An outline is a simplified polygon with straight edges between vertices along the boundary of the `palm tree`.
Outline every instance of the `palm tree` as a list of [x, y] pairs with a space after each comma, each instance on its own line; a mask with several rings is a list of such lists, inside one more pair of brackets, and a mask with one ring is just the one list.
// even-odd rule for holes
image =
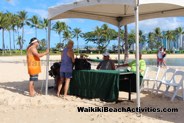
[[[163, 45], [163, 42], [161, 42], [162, 36], [163, 38], [161, 31], [161, 30], [158, 26], [157, 29], [156, 27], [154, 31], [155, 39], [157, 42], [156, 44], [161, 45], [159, 44]], [[159, 47], [159, 46], [158, 45], [158, 47]]]
[[[124, 43], [123, 43], [122, 44], [122, 50], [124, 48], [125, 44], [125, 43], [124, 38], [125, 40], [125, 31], [124, 30], [120, 30], [120, 39], [121, 41], [124, 42]], [[117, 33], [117, 38], [118, 36], [118, 31]]]
[[6, 30], [8, 31], [9, 35], [9, 41], [10, 45], [9, 43], [10, 47], [9, 45], [10, 56], [11, 54], [11, 32], [13, 20], [13, 15], [9, 12], [7, 13], [6, 14], [8, 19], [7, 23], [8, 23], [6, 26]]
[[131, 31], [128, 35], [128, 41], [130, 47], [132, 44], [135, 44], [135, 32], [136, 31], [132, 30]]
[[22, 28], [22, 36], [21, 37], [22, 41], [20, 42], [21, 44], [22, 45], [20, 51], [21, 49], [21, 54], [22, 56], [22, 51], [24, 39], [24, 26], [26, 22], [27, 18], [27, 12], [23, 10], [24, 11], [19, 11], [18, 14], [21, 24], [20, 23], [20, 28]]
[[64, 48], [64, 44], [62, 43], [57, 43], [56, 45], [56, 49], [60, 51], [62, 51], [60, 50]]
[[65, 47], [65, 41], [69, 41], [67, 40], [71, 39], [72, 36], [70, 31], [69, 30], [65, 30], [63, 33], [63, 42]]
[[172, 30], [173, 40], [172, 40], [174, 45], [174, 49], [175, 48], [179, 47], [177, 45], [177, 39], [178, 35], [176, 31], [177, 30]]
[[142, 30], [139, 30], [139, 41], [140, 43], [144, 43], [145, 41], [145, 37]]
[[37, 29], [40, 28], [40, 23], [38, 17], [34, 15], [34, 16], [31, 17], [33, 18], [28, 19], [27, 24], [29, 26], [32, 28], [35, 28], [35, 37], [37, 37]]
[[169, 48], [171, 51], [171, 42], [174, 38], [173, 33], [172, 31], [168, 30], [165, 35], [164, 35], [167, 40], [169, 44]]
[[111, 40], [113, 40], [117, 39], [117, 35], [118, 35], [116, 31], [114, 29], [108, 28], [110, 27], [106, 24], [103, 24], [100, 28], [98, 27], [97, 26], [95, 31], [94, 31], [96, 39], [97, 39], [98, 44], [102, 44], [97, 47], [101, 49], [100, 50], [104, 52], [106, 49]]
[[[24, 44], [25, 40], [22, 40], [22, 37], [21, 36], [18, 36], [18, 38], [17, 38], [17, 45], [19, 45], [19, 49], [22, 49], [23, 45]], [[23, 41], [23, 42], [22, 42]]]
[[94, 32], [96, 38], [99, 43], [100, 41], [100, 40], [102, 33], [103, 33], [101, 28], [97, 26]]
[[129, 58], [128, 49], [129, 49], [128, 42], [128, 32], [127, 25], [125, 25], [124, 28], [125, 32], [124, 33], [124, 37], [125, 47], [124, 58], [124, 62], [125, 64], [128, 63], [128, 56]]
[[39, 42], [40, 46], [40, 50], [45, 50], [46, 48], [46, 41], [47, 40], [43, 39]]
[[[101, 27], [102, 33], [101, 37], [105, 39], [103, 40], [105, 40], [107, 44], [106, 45], [110, 44], [109, 43], [108, 38], [109, 40], [110, 33], [111, 35], [110, 29], [107, 24], [103, 24]], [[106, 50], [106, 49], [105, 48], [105, 50]]]
[[60, 43], [62, 43], [61, 37], [62, 39], [61, 35], [62, 31], [64, 35], [64, 31], [67, 30], [67, 24], [66, 26], [65, 22], [63, 22], [57, 21], [53, 27], [53, 30], [57, 31], [55, 32], [58, 33], [60, 39]]
[[[18, 15], [14, 14], [12, 16], [12, 28], [11, 28], [13, 32], [13, 45], [15, 51], [15, 32], [18, 31], [19, 25], [20, 25], [20, 21]], [[17, 31], [16, 29], [17, 26]]]
[[103, 24], [101, 27], [102, 31], [102, 36], [104, 36], [107, 41], [110, 31], [110, 29], [107, 24]]
[[77, 37], [76, 38], [77, 42], [77, 49], [79, 55], [79, 45], [78, 40], [80, 36], [81, 38], [82, 34], [81, 36], [82, 32], [80, 28], [74, 28], [72, 34], [73, 32], [73, 38]]
[[152, 51], [153, 50], [155, 42], [154, 43], [155, 36], [153, 32], [149, 32], [148, 35], [148, 39], [149, 47]]
[[2, 50], [2, 55], [4, 55], [5, 46], [4, 37], [4, 32], [8, 24], [8, 19], [6, 14], [0, 12], [0, 29], [2, 29], [2, 48], [3, 52]]
[[[180, 41], [178, 41], [178, 45], [177, 43], [179, 49], [181, 46], [182, 48], [183, 43], [182, 45], [182, 37], [184, 33], [184, 31], [182, 27], [178, 27], [178, 29], [177, 27], [175, 31], [176, 33], [180, 38]], [[180, 46], [180, 47], [179, 48], [179, 46]]]
[[45, 29], [46, 33], [46, 38], [45, 38], [47, 42], [48, 36], [47, 38], [48, 27], [48, 23], [49, 23], [48, 19], [45, 19], [44, 17], [43, 22], [42, 20], [40, 25], [42, 29]]
[[87, 43], [89, 42], [93, 42], [93, 43], [98, 45], [97, 48], [101, 51], [105, 51], [107, 47], [111, 40], [113, 40], [117, 39], [117, 32], [114, 30], [108, 27], [109, 28], [102, 26], [103, 27], [99, 27], [97, 26], [95, 30], [90, 32], [85, 33], [84, 32], [83, 37]]

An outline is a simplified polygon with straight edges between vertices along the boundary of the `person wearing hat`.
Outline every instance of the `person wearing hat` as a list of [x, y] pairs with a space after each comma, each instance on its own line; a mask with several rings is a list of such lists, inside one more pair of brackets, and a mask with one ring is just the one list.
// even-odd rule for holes
[[113, 61], [111, 60], [110, 59], [109, 53], [107, 52], [106, 51], [103, 55], [103, 61], [101, 61], [98, 65], [96, 69], [105, 70], [115, 70], [115, 66]]
[[38, 81], [38, 74], [41, 72], [40, 57], [42, 57], [47, 54], [49, 53], [49, 49], [45, 50], [47, 51], [43, 53], [38, 53], [37, 49], [39, 45], [39, 40], [36, 38], [32, 38], [30, 41], [29, 46], [27, 48], [27, 60], [28, 74], [30, 75], [29, 84], [29, 95], [32, 97], [36, 95], [37, 94], [34, 88], [34, 82], [37, 81]]

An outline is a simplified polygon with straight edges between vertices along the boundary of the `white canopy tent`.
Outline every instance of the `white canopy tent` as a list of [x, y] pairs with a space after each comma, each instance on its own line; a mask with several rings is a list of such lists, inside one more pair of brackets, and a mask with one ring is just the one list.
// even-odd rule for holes
[[[154, 18], [165, 17], [184, 16], [184, 0], [81, 0], [70, 4], [58, 5], [59, 6], [50, 7], [48, 10], [49, 27], [48, 36], [48, 47], [50, 47], [50, 36], [51, 20], [61, 19], [68, 18], [81, 18], [88, 19], [97, 20], [109, 23], [114, 25], [118, 27], [119, 29], [119, 39], [118, 37], [119, 43], [117, 44], [120, 44], [120, 27], [127, 24], [134, 22], [135, 22], [136, 42], [136, 56], [137, 74], [136, 78], [137, 86], [137, 107], [140, 107], [140, 102], [139, 81], [139, 28], [139, 20], [142, 20]], [[48, 72], [46, 74], [46, 86], [45, 91], [47, 95], [48, 89]], [[48, 71], [49, 66], [49, 55], [47, 55], [47, 66], [46, 71]], [[120, 60], [120, 50], [118, 50], [118, 60]]]

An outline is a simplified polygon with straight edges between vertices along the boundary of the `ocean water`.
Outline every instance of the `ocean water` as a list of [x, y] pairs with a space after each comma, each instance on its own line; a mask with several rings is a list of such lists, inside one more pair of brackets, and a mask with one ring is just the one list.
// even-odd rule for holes
[[[184, 66], [184, 58], [167, 58], [165, 59], [167, 66]], [[157, 59], [143, 59], [145, 60], [147, 65], [157, 65]], [[129, 59], [129, 61], [132, 61], [134, 59]]]

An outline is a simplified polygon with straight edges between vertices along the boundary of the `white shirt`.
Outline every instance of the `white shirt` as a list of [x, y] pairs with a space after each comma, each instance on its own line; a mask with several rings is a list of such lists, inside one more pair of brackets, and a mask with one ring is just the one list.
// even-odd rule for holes
[[157, 55], [159, 59], [160, 59], [164, 58], [162, 56], [162, 51], [159, 51]]

